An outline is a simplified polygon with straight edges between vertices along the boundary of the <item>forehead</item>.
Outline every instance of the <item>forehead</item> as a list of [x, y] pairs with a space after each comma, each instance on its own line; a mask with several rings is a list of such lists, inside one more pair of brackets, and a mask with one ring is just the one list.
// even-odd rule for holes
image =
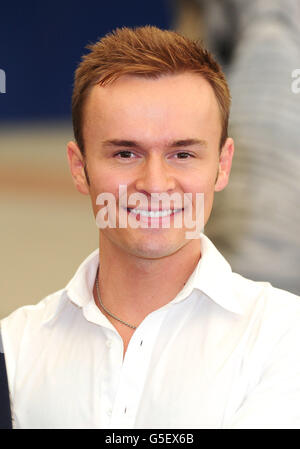
[[[98, 133], [105, 134], [104, 138], [125, 138], [125, 133], [127, 138], [137, 137], [138, 133], [146, 139], [148, 133], [152, 135], [157, 134], [161, 136], [173, 133], [172, 138], [192, 137], [181, 135], [186, 132], [193, 132], [193, 129], [204, 127], [207, 131], [220, 132], [220, 122], [219, 107], [213, 89], [207, 81], [197, 74], [184, 73], [176, 75], [166, 75], [153, 79], [137, 76], [124, 76], [106, 86], [94, 86], [91, 90], [86, 102], [84, 114], [84, 135], [92, 133], [97, 129]], [[135, 136], [127, 135], [134, 132]]]

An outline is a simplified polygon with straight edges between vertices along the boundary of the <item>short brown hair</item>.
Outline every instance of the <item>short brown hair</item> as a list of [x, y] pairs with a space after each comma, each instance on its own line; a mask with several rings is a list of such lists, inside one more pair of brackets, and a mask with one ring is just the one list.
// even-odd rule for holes
[[230, 103], [230, 92], [224, 75], [219, 65], [212, 56], [199, 42], [191, 40], [173, 31], [162, 30], [152, 26], [144, 26], [144, 27], [116, 29], [94, 44], [86, 46], [92, 51], [84, 56], [75, 73], [75, 78], [72, 101], [72, 115], [75, 140], [84, 156], [83, 121], [83, 110], [86, 98], [92, 87], [97, 84], [104, 86], [124, 75], [135, 75], [152, 78], [156, 78], [165, 74], [176, 74], [186, 72], [197, 73], [209, 82], [215, 93], [220, 109], [222, 131], [220, 142], [220, 148], [224, 144], [227, 137]]

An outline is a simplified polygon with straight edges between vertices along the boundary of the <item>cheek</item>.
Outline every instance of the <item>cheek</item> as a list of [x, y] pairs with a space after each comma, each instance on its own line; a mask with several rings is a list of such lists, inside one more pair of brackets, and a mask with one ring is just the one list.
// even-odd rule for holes
[[134, 179], [135, 174], [130, 170], [123, 168], [116, 167], [109, 161], [102, 159], [94, 162], [89, 171], [91, 186], [97, 194], [106, 192], [113, 193], [117, 199], [120, 185], [125, 185], [129, 187], [132, 183]]
[[195, 176], [191, 177], [185, 182], [183, 186], [184, 192], [197, 193], [204, 193], [204, 195], [208, 195], [212, 192], [214, 191], [215, 183], [217, 176], [217, 170], [213, 171], [211, 171], [210, 174], [204, 173], [199, 173]]
[[[94, 176], [91, 181], [90, 190], [90, 197], [95, 217], [99, 210], [108, 204], [118, 208], [118, 205], [120, 201], [120, 195], [124, 198], [125, 196], [125, 203], [130, 192], [131, 193], [129, 180], [123, 176], [116, 176], [110, 170], [110, 176], [107, 175], [107, 171], [103, 172], [104, 173], [97, 172], [97, 177]], [[96, 204], [97, 198], [98, 198], [101, 194], [102, 198], [101, 204]], [[105, 202], [104, 205], [102, 201], [104, 197], [109, 199], [109, 203]], [[125, 187], [119, 187], [121, 186], [127, 186]]]
[[[206, 223], [212, 207], [214, 195], [214, 191], [215, 183], [217, 175], [217, 169], [209, 170], [199, 173], [187, 182], [184, 187], [184, 191], [192, 193], [193, 199], [193, 206], [194, 210], [199, 210], [204, 206], [204, 223]], [[204, 194], [203, 197], [199, 197], [196, 199], [196, 193]], [[204, 199], [204, 204], [202, 202]]]
[[118, 186], [122, 183], [122, 179], [120, 177], [116, 176], [109, 170], [94, 170], [90, 174], [90, 181], [91, 191], [94, 197], [95, 196], [101, 193], [111, 193], [117, 196], [118, 192]]

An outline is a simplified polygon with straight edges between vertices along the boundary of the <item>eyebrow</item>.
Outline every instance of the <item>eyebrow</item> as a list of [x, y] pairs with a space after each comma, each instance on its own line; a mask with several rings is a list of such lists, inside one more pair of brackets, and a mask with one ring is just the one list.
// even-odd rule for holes
[[[207, 141], [202, 139], [181, 139], [183, 140], [178, 140], [167, 143], [167, 147], [172, 148], [181, 148], [193, 146], [200, 146], [206, 148], [207, 146]], [[106, 147], [122, 147], [133, 148], [142, 147], [143, 145], [136, 141], [132, 140], [117, 139], [113, 139], [111, 140], [107, 140], [102, 142], [102, 145]]]
[[197, 145], [203, 147], [207, 147], [207, 141], [202, 139], [183, 139], [185, 140], [181, 140], [175, 141], [168, 145], [168, 146], [173, 147], [188, 147]]

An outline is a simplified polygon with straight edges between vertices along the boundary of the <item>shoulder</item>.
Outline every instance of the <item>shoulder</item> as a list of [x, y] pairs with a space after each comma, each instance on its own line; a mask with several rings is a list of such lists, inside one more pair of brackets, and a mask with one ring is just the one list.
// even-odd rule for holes
[[64, 294], [64, 289], [62, 289], [49, 295], [36, 304], [23, 306], [17, 309], [9, 315], [1, 320], [0, 324], [2, 340], [5, 354], [9, 350], [11, 351], [19, 347], [25, 332], [29, 327], [32, 331], [37, 330], [42, 326], [42, 324], [51, 318], [55, 312], [60, 306], [63, 300]]
[[5, 322], [14, 321], [20, 321], [20, 323], [29, 318], [34, 319], [34, 318], [41, 319], [47, 319], [48, 315], [52, 313], [59, 304], [65, 290], [66, 289], [61, 289], [47, 296], [41, 300], [37, 304], [31, 305], [26, 305], [19, 308], [14, 311], [8, 316], [1, 320], [1, 324]]
[[250, 300], [253, 300], [253, 298], [259, 298], [265, 301], [272, 301], [274, 305], [290, 304], [292, 306], [296, 307], [300, 306], [300, 296], [297, 295], [285, 290], [275, 287], [268, 282], [255, 281], [244, 277], [236, 273], [232, 273], [233, 282], [236, 294], [241, 294], [245, 299], [245, 303]]
[[[23, 306], [13, 312], [8, 316], [0, 321], [2, 339], [5, 352], [17, 355], [20, 350], [31, 345], [38, 346], [43, 336], [46, 338], [50, 323], [56, 323], [55, 317], [60, 315], [60, 312], [69, 307], [68, 312], [71, 310], [77, 311], [78, 307], [74, 307], [74, 300], [80, 307], [89, 301], [91, 285], [94, 281], [94, 277], [99, 263], [99, 252], [97, 248], [81, 264], [72, 278], [64, 288], [49, 295], [36, 304]], [[72, 313], [66, 314], [62, 316], [71, 315], [70, 320], [72, 317]], [[73, 302], [69, 299], [73, 298]]]
[[300, 338], [300, 297], [285, 290], [280, 289], [273, 286], [267, 282], [258, 282], [247, 279], [233, 272], [235, 293], [244, 311], [244, 317], [250, 322], [255, 321], [257, 325], [271, 334], [281, 334], [294, 329], [298, 332]]

